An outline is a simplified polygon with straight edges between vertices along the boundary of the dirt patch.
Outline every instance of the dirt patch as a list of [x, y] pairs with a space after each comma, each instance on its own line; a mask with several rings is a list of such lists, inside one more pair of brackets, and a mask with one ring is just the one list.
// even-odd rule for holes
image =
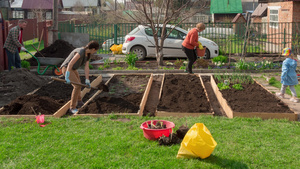
[[50, 81], [50, 80], [51, 79], [36, 75], [32, 73], [26, 69], [14, 69], [8, 72], [1, 72], [0, 75], [0, 96], [1, 94], [0, 101], [0, 107], [1, 107], [6, 104], [7, 104], [18, 97], [34, 91], [36, 89], [46, 84]]
[[139, 107], [141, 101], [148, 82], [151, 75], [116, 75], [108, 82], [109, 89], [109, 93], [102, 92], [83, 108], [79, 110], [79, 114], [88, 114], [86, 113], [94, 114], [117, 113], [138, 113]]
[[[60, 107], [64, 105], [64, 103], [62, 100], [58, 101], [51, 98], [45, 96], [31, 95], [26, 95], [19, 97], [13, 101], [9, 104], [4, 106], [2, 110], [0, 110], [0, 115], [34, 115], [35, 113], [39, 113], [47, 115], [51, 115], [55, 113]], [[35, 110], [33, 112], [32, 108], [33, 109]]]
[[193, 113], [206, 112], [210, 112], [211, 108], [206, 96], [202, 85], [198, 76], [194, 75], [177, 75], [171, 74], [165, 76], [162, 92], [161, 99], [158, 105], [157, 110], [161, 111], [176, 112], [188, 112]]
[[232, 85], [230, 85], [231, 89], [221, 90], [221, 92], [223, 96], [227, 101], [229, 105], [235, 113], [236, 112], [247, 113], [256, 112], [277, 113], [293, 113], [289, 108], [284, 106], [279, 105], [283, 102], [282, 101], [272, 94], [267, 91], [258, 84], [256, 83], [252, 83], [254, 84], [248, 83], [250, 84], [242, 84], [243, 90], [237, 90], [233, 88], [232, 89]]

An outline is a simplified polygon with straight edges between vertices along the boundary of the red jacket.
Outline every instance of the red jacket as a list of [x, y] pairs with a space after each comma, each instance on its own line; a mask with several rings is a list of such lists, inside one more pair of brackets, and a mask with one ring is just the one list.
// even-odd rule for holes
[[199, 45], [198, 42], [198, 32], [196, 28], [193, 28], [193, 29], [189, 31], [185, 39], [182, 44], [182, 46], [183, 46], [189, 49], [193, 49], [197, 46]]

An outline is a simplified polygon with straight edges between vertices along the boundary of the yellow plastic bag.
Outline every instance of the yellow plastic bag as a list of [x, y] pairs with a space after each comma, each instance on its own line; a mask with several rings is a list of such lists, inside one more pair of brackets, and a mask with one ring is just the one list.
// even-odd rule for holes
[[189, 130], [186, 134], [182, 142], [181, 141], [181, 146], [178, 152], [177, 157], [178, 158], [196, 158], [200, 157], [202, 159], [209, 157], [213, 151], [217, 144], [217, 143], [212, 136], [210, 132], [203, 123], [195, 123]]
[[199, 48], [199, 49], [203, 49], [202, 43], [199, 41], [198, 40]]
[[115, 44], [111, 46], [110, 49], [112, 52], [117, 51], [116, 47], [119, 46]]
[[118, 54], [122, 54], [122, 44], [118, 45], [117, 44], [116, 50]]

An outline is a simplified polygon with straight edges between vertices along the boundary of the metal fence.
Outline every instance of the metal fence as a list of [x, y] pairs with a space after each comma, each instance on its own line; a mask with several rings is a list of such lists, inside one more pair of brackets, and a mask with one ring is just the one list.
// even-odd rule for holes
[[[300, 23], [251, 23], [247, 30], [246, 23], [206, 23], [206, 29], [198, 35], [211, 40], [218, 44], [221, 52], [225, 54], [232, 53], [242, 53], [242, 49], [246, 49], [247, 53], [265, 54], [266, 53], [279, 54], [283, 48], [288, 47], [293, 48], [295, 52], [299, 53], [299, 39]], [[138, 27], [136, 23], [101, 24], [97, 23], [91, 24], [84, 24], [76, 25], [73, 23], [65, 23], [61, 22], [59, 25], [59, 32], [89, 33], [90, 40], [96, 40], [102, 45], [107, 39], [110, 43], [105, 46], [106, 47], [99, 52], [104, 53], [109, 53], [109, 49], [110, 45], [116, 43], [118, 44], [123, 43], [124, 39], [123, 37], [136, 27]], [[195, 27], [196, 23], [185, 23], [178, 26], [186, 30], [190, 30], [191, 28]], [[244, 43], [246, 44], [246, 48], [245, 48]]]

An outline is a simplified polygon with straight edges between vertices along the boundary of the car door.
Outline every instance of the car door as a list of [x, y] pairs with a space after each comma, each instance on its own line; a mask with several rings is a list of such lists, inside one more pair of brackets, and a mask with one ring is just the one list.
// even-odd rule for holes
[[[151, 28], [149, 27], [145, 27], [145, 42], [144, 46], [146, 46], [147, 50], [147, 56], [156, 56], [155, 41], [154, 42], [153, 32]], [[160, 39], [160, 35], [161, 31], [159, 29], [158, 34], [159, 39]]]
[[186, 34], [174, 28], [170, 34], [169, 33], [171, 30], [171, 28], [167, 28], [166, 31], [167, 31], [166, 33], [170, 35], [165, 39], [164, 44], [164, 55], [168, 57], [180, 57], [185, 56], [185, 54], [182, 50], [182, 43]]

